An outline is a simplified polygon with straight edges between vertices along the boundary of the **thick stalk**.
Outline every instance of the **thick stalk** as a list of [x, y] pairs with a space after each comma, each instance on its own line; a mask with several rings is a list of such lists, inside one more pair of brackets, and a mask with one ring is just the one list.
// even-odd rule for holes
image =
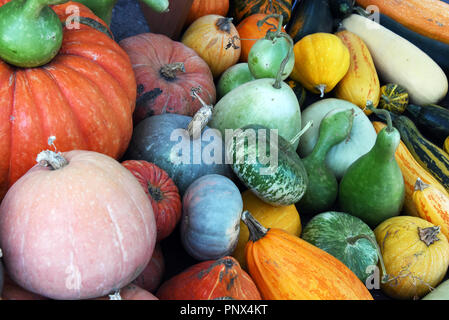
[[268, 229], [264, 227], [251, 215], [249, 211], [244, 211], [241, 218], [244, 223], [248, 228], [250, 234], [249, 236], [249, 240], [254, 242], [261, 239], [262, 238], [266, 235], [269, 229]]
[[372, 105], [368, 105], [367, 108], [369, 110], [376, 114], [381, 115], [385, 118], [387, 122], [387, 126], [386, 130], [390, 133], [394, 131], [394, 129], [390, 112], [386, 111], [388, 110], [374, 108]]
[[39, 16], [41, 12], [46, 6], [62, 4], [68, 2], [68, 0], [27, 0], [24, 6], [23, 11], [23, 12], [25, 16], [30, 18], [37, 19]]

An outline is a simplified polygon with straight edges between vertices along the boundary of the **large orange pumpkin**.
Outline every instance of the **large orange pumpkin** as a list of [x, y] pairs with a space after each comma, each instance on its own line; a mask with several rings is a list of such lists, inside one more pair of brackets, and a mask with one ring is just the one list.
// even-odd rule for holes
[[326, 252], [283, 230], [274, 228], [266, 229], [246, 211], [242, 215], [242, 219], [250, 231], [250, 237], [245, 252], [249, 273], [259, 289], [263, 299], [270, 300], [373, 300], [368, 290], [352, 271], [341, 262]]
[[165, 282], [158, 290], [156, 296], [162, 300], [209, 300], [223, 298], [230, 298], [238, 300], [260, 300], [261, 296], [249, 275], [243, 270], [235, 259], [229, 256], [216, 260], [206, 261], [196, 264]]
[[189, 11], [185, 24], [187, 26], [194, 22], [197, 19], [201, 17], [206, 15], [213, 14], [224, 16], [226, 16], [228, 12], [229, 8], [229, 0], [194, 0]]
[[[135, 106], [136, 84], [130, 61], [127, 55], [108, 34], [81, 23], [79, 29], [63, 29], [63, 44], [57, 56], [48, 64], [41, 67], [26, 69], [12, 67], [0, 59], [0, 200], [4, 196], [9, 187], [32, 167], [39, 152], [48, 148], [47, 141], [50, 136], [56, 136], [56, 145], [59, 151], [67, 151], [75, 149], [91, 150], [103, 153], [118, 159], [126, 150], [132, 134], [132, 115]], [[80, 16], [92, 19], [106, 27], [105, 23], [98, 18], [87, 8], [72, 1], [62, 5], [52, 6], [54, 10], [63, 22], [72, 12], [66, 13], [67, 6], [79, 5]], [[0, 0], [1, 7], [10, 0]]]

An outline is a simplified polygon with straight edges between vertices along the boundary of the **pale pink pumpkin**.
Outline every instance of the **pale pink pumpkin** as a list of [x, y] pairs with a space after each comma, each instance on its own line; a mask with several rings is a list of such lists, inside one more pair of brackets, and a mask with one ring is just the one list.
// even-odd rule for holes
[[151, 203], [139, 183], [130, 172], [114, 159], [98, 153], [86, 151], [73, 151], [62, 154], [69, 163], [59, 169], [54, 170], [37, 164], [14, 184], [9, 190], [0, 207], [0, 246], [3, 250], [5, 266], [12, 280], [28, 291], [54, 299], [86, 299], [104, 296], [129, 284], [139, 275], [149, 262], [156, 242], [156, 225]]
[[119, 291], [119, 295], [109, 295], [106, 297], [99, 298], [94, 300], [159, 300], [158, 298], [151, 293], [146, 290], [145, 290], [134, 284], [130, 284], [123, 288]]
[[150, 292], [155, 292], [158, 288], [162, 280], [164, 274], [165, 268], [165, 262], [160, 244], [158, 243], [155, 248], [152, 257], [150, 261], [144, 270], [133, 282], [133, 283], [146, 290]]

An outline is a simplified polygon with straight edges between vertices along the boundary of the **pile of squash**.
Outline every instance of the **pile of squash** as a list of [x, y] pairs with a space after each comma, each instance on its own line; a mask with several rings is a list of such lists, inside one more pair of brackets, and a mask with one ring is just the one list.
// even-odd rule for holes
[[[140, 34], [116, 42], [106, 22], [86, 6], [74, 1], [0, 0], [0, 219], [0, 297], [4, 300], [76, 299], [117, 300], [372, 300], [381, 294], [393, 299], [449, 299], [449, 286], [445, 279], [449, 264], [449, 111], [448, 86], [449, 66], [449, 3], [437, 0], [278, 0], [193, 0], [180, 40], [153, 33]], [[67, 22], [74, 5], [81, 16], [77, 29]], [[19, 23], [21, 32], [12, 32], [7, 23]], [[185, 264], [179, 256], [189, 257]]]

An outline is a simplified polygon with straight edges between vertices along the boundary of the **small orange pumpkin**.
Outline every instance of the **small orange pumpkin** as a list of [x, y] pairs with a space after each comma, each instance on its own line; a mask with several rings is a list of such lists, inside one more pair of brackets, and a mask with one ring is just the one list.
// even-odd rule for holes
[[241, 44], [238, 32], [231, 19], [218, 15], [207, 15], [198, 19], [188, 27], [181, 40], [185, 45], [193, 49], [209, 66], [215, 79], [218, 77], [227, 69], [238, 62], [241, 52]]
[[[248, 16], [237, 25], [237, 30], [239, 34], [241, 42], [241, 51], [240, 62], [247, 62], [249, 53], [252, 47], [257, 41], [252, 39], [260, 39], [264, 38], [267, 32], [271, 30], [276, 32], [278, 21], [274, 18], [270, 18], [259, 28], [257, 25], [258, 22], [264, 19], [268, 14], [259, 13]], [[285, 32], [284, 27], [281, 31]]]
[[272, 300], [374, 300], [368, 290], [352, 271], [341, 262], [326, 252], [310, 244], [303, 240], [280, 229], [273, 228], [269, 229], [264, 228], [248, 211], [244, 211], [241, 218], [250, 231], [250, 237], [245, 252], [249, 273], [259, 289], [263, 299]]
[[208, 300], [224, 298], [226, 297], [238, 300], [260, 300], [261, 297], [256, 286], [248, 274], [243, 270], [235, 259], [229, 256], [220, 259], [207, 261], [196, 264], [162, 284], [156, 295], [160, 300]]
[[215, 14], [223, 16], [227, 15], [229, 8], [229, 0], [194, 0], [191, 6], [186, 20], [185, 25], [188, 26], [200, 17], [211, 14]]

